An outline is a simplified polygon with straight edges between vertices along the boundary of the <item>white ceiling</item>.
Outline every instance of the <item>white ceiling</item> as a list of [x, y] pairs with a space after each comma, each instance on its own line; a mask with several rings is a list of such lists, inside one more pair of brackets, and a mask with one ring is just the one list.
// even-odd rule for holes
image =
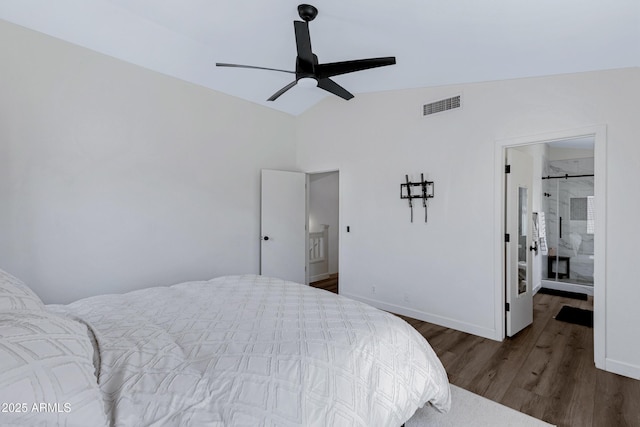
[[[321, 63], [373, 57], [396, 56], [396, 65], [337, 76], [334, 80], [356, 95], [361, 93], [640, 66], [640, 0], [393, 0], [315, 0], [310, 2], [320, 10], [317, 18], [310, 23], [312, 46]], [[147, 68], [295, 115], [299, 114], [330, 94], [320, 89], [295, 87], [274, 102], [266, 102], [268, 97], [294, 79], [293, 75], [269, 71], [214, 67], [216, 61], [294, 70], [296, 50], [292, 20], [298, 19], [297, 6], [301, 1], [274, 0], [0, 0], [0, 18]]]

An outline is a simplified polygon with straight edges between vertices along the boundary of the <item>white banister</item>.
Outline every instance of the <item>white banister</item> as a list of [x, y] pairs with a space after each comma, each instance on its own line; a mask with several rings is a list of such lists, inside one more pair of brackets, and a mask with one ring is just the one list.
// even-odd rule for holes
[[309, 233], [309, 263], [318, 263], [323, 262], [327, 260], [328, 244], [328, 225], [323, 225], [323, 231], [317, 232], [313, 232]]

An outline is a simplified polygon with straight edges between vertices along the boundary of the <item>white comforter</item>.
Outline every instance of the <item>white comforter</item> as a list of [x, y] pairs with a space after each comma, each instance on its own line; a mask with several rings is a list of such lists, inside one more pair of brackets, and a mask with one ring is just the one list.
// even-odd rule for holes
[[98, 381], [105, 396], [107, 410], [114, 426], [168, 425], [172, 426], [400, 426], [427, 402], [442, 411], [448, 410], [450, 403], [449, 385], [442, 365], [431, 348], [419, 333], [399, 318], [366, 305], [328, 292], [281, 280], [250, 275], [225, 277], [203, 282], [191, 282], [168, 287], [151, 288], [126, 294], [92, 297], [64, 306], [63, 310], [87, 323], [95, 334], [100, 355]]

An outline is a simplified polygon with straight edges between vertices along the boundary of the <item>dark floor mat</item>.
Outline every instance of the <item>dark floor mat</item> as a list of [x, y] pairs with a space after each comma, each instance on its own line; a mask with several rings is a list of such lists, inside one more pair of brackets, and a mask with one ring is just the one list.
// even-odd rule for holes
[[565, 305], [561, 309], [555, 317], [556, 320], [562, 321], [589, 327], [593, 327], [593, 311], [574, 307]]
[[583, 300], [588, 300], [588, 295], [583, 293], [571, 292], [553, 289], [545, 288], [543, 287], [538, 290], [538, 293], [565, 297], [574, 299]]

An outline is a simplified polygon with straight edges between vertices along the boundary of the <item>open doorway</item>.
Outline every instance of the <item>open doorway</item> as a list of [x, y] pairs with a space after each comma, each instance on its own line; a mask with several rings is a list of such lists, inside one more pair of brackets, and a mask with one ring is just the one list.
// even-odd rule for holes
[[309, 236], [308, 259], [308, 282], [315, 287], [319, 287], [333, 292], [338, 293], [339, 257], [339, 172], [334, 170], [329, 172], [313, 173], [308, 174], [308, 226]]
[[[534, 179], [539, 189], [532, 188], [539, 200], [532, 205], [532, 212], [544, 212], [552, 224], [547, 223], [547, 254], [542, 254], [540, 250], [534, 260], [534, 292], [547, 285], [550, 274], [563, 286], [564, 279], [575, 277], [579, 283], [574, 284], [585, 288], [571, 288], [593, 295], [593, 311], [598, 314], [593, 317], [594, 356], [596, 367], [605, 369], [606, 295], [605, 230], [606, 218], [606, 126], [595, 126], [591, 127], [497, 141], [495, 147], [497, 165], [503, 164], [506, 152], [514, 148], [534, 153]], [[496, 223], [500, 245], [496, 245], [497, 259], [501, 271], [505, 271], [504, 245], [505, 197], [504, 166], [496, 168], [496, 191], [501, 195], [498, 200]], [[578, 189], [560, 189], [569, 195], [568, 201], [557, 201], [554, 205], [545, 194], [552, 194], [548, 186], [556, 184], [555, 190], [558, 194], [558, 184], [553, 182], [561, 178], [548, 178], [561, 174], [566, 183], [573, 178], [567, 176], [576, 175], [576, 179], [586, 178], [593, 179], [593, 184], [583, 182]], [[500, 283], [496, 283], [501, 295], [496, 305], [496, 320], [504, 323], [506, 295], [504, 275]], [[571, 251], [580, 258], [575, 266], [562, 264], [572, 254], [559, 254], [561, 247], [563, 252]], [[575, 169], [565, 171], [555, 170], [558, 161]], [[577, 264], [584, 259], [593, 259], [593, 270], [588, 266]], [[563, 217], [563, 241], [559, 237], [560, 212]], [[587, 183], [593, 188], [592, 194], [587, 194]], [[594, 175], [591, 177], [577, 177], [577, 175]], [[593, 211], [589, 216], [589, 205]], [[503, 327], [503, 337], [507, 336]]]
[[[595, 219], [594, 214], [594, 135], [588, 136], [509, 147], [505, 150], [509, 169], [507, 180], [506, 207], [507, 234], [513, 237], [507, 244], [506, 276], [506, 288], [507, 304], [506, 321], [507, 335], [512, 336], [532, 322], [533, 309], [532, 296], [539, 292], [586, 300], [593, 292]], [[518, 211], [518, 197], [511, 194], [510, 182], [524, 173], [520, 179], [525, 185], [519, 191], [529, 192], [529, 202], [525, 203], [526, 215]], [[516, 155], [527, 159], [528, 166], [512, 159]], [[527, 224], [518, 228], [510, 227], [510, 218], [512, 225]], [[521, 281], [525, 286], [516, 287]], [[588, 316], [588, 310], [581, 314]]]
[[534, 161], [533, 182], [533, 197], [531, 209], [536, 218], [536, 236], [533, 269], [533, 288], [535, 293], [542, 288], [593, 295], [594, 275], [594, 262], [595, 218], [594, 214], [595, 198], [594, 135], [532, 144], [508, 148], [507, 151], [516, 150], [528, 153]]

